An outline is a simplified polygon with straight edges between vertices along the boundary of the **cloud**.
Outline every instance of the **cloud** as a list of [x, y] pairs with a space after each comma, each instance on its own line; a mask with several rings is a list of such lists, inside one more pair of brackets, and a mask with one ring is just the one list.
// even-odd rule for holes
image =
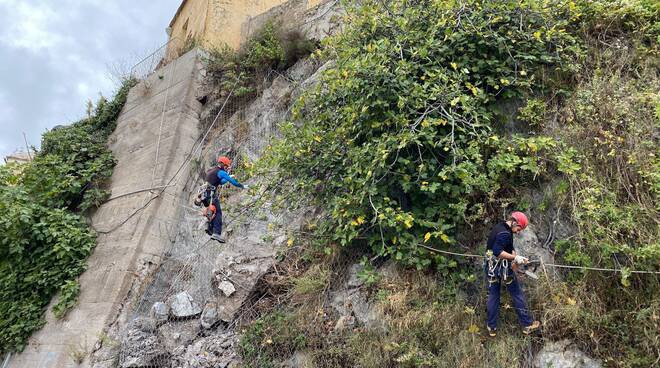
[[6, 7], [5, 15], [12, 20], [0, 35], [0, 40], [5, 43], [10, 47], [24, 48], [32, 51], [36, 53], [43, 49], [56, 47], [63, 42], [61, 35], [55, 34], [48, 31], [49, 26], [52, 25], [52, 21], [58, 18], [58, 14], [48, 7], [38, 7], [26, 2], [14, 2], [15, 5]]
[[120, 60], [129, 65], [166, 41], [165, 29], [181, 0], [140, 1], [118, 0], [113, 1], [99, 0], [0, 0], [0, 58], [3, 64], [0, 70], [0, 155], [5, 155], [23, 146], [22, 131], [26, 133], [31, 144], [38, 145], [42, 132], [56, 125], [72, 122], [84, 116], [86, 100], [98, 100], [99, 92], [106, 96], [111, 95], [116, 87], [109, 75], [108, 66]]

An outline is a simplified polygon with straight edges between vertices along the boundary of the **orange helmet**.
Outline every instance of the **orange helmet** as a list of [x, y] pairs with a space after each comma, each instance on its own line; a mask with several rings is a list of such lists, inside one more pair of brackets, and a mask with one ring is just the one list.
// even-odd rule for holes
[[227, 167], [231, 166], [232, 161], [231, 160], [231, 159], [225, 156], [220, 156], [217, 160], [218, 164], [222, 164], [226, 166]]

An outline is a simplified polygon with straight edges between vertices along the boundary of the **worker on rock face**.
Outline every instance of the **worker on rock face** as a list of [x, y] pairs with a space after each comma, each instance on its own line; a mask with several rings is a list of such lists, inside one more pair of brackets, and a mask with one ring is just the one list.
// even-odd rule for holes
[[240, 183], [227, 173], [232, 162], [227, 156], [220, 156], [217, 161], [218, 165], [206, 172], [206, 177], [207, 185], [204, 191], [199, 194], [195, 204], [199, 205], [203, 204], [207, 207], [205, 213], [208, 223], [207, 233], [211, 235], [211, 239], [222, 243], [226, 242], [221, 238], [222, 228], [222, 213], [219, 198], [219, 187], [225, 184], [229, 183], [236, 187], [247, 189], [247, 186]]
[[507, 221], [497, 224], [490, 232], [487, 242], [487, 253], [485, 267], [488, 283], [487, 320], [487, 329], [491, 338], [496, 336], [500, 299], [501, 282], [505, 282], [520, 323], [523, 328], [523, 333], [528, 334], [540, 327], [540, 322], [533, 320], [526, 305], [526, 301], [513, 269], [514, 264], [518, 265], [530, 263], [528, 259], [517, 254], [513, 246], [513, 234], [523, 231], [528, 225], [527, 216], [521, 212], [512, 212]]

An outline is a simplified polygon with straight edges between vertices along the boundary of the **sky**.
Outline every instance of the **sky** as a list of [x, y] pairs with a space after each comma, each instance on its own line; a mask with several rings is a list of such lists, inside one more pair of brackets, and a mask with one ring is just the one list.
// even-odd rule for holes
[[67, 124], [80, 119], [85, 115], [86, 103], [89, 99], [96, 101], [100, 93], [109, 98], [118, 87], [111, 70], [127, 70], [143, 57], [151, 53], [168, 40], [165, 30], [182, 0], [0, 0], [0, 158], [26, 146], [22, 137], [24, 132], [30, 145], [39, 146], [41, 134], [56, 125]]

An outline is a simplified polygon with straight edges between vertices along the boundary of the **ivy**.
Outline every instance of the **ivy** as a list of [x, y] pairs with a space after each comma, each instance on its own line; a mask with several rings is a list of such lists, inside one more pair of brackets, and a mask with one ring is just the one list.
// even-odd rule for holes
[[390, 2], [368, 1], [349, 6], [347, 24], [343, 33], [327, 42], [325, 51], [320, 56], [335, 60], [337, 64], [326, 71], [317, 90], [303, 97], [294, 111], [293, 121], [282, 126], [283, 138], [272, 146], [269, 163], [280, 167], [283, 175], [293, 182], [293, 190], [308, 193], [325, 208], [329, 218], [318, 228], [325, 236], [344, 246], [364, 237], [376, 254], [392, 257], [407, 265], [423, 268], [433, 265], [443, 272], [454, 271], [458, 265], [419, 246], [423, 241], [440, 248], [455, 245], [457, 231], [466, 224], [482, 218], [490, 208], [497, 208], [496, 195], [530, 180], [546, 169], [541, 153], [555, 146], [552, 138], [498, 135], [506, 122], [495, 108], [509, 100], [521, 98], [540, 85], [543, 73], [549, 70], [561, 75], [576, 71], [581, 53], [580, 43], [571, 32], [572, 20], [569, 2], [466, 1], [460, 2], [430, 1], [412, 2], [399, 0]]
[[56, 317], [62, 318], [75, 303], [80, 290], [77, 278], [86, 268], [86, 259], [95, 247], [95, 236], [83, 216], [86, 211], [101, 204], [108, 194], [102, 189], [112, 173], [115, 161], [105, 142], [114, 129], [119, 115], [134, 81], [126, 81], [111, 102], [101, 98], [90, 117], [67, 126], [54, 129], [43, 135], [41, 150], [29, 164], [0, 166], [0, 235], [0, 334], [0, 353], [22, 350], [29, 336], [44, 324], [43, 315], [45, 308], [56, 293], [60, 293], [59, 301], [53, 308]]

